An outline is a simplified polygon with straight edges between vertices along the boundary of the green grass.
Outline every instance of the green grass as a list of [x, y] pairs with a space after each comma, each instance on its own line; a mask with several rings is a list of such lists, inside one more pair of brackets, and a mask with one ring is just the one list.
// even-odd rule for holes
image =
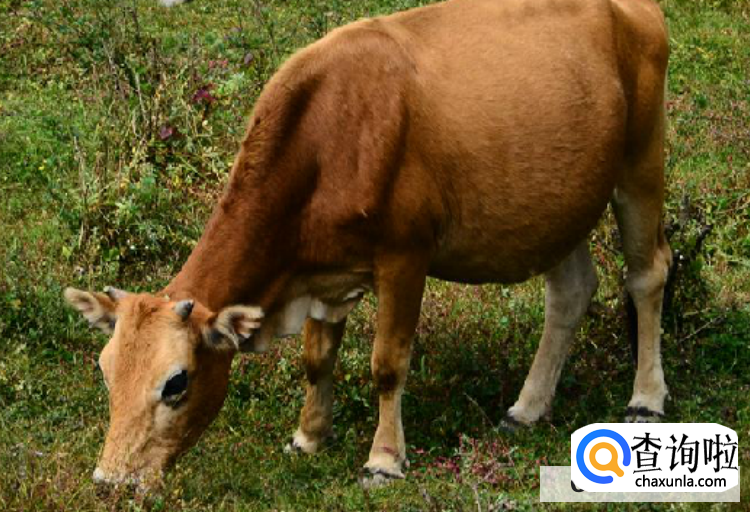
[[[366, 459], [375, 426], [375, 397], [368, 371], [375, 305], [373, 298], [357, 310], [347, 332], [337, 374], [335, 418], [338, 440], [317, 457], [285, 456], [281, 446], [294, 429], [304, 394], [299, 339], [280, 342], [266, 355], [237, 357], [226, 406], [199, 444], [180, 461], [159, 495], [136, 495], [125, 489], [97, 490], [90, 478], [107, 426], [107, 394], [93, 363], [105, 339], [89, 332], [77, 316], [62, 306], [61, 290], [68, 285], [99, 290], [108, 283], [135, 290], [155, 290], [167, 282], [188, 255], [223, 184], [249, 112], [264, 83], [289, 54], [335, 27], [362, 16], [391, 12], [425, 3], [414, 0], [273, 0], [201, 0], [167, 11], [151, 0], [108, 2], [93, 0], [0, 0], [0, 385], [0, 510], [453, 510], [558, 509], [538, 504], [538, 465], [569, 465], [569, 434], [578, 427], [597, 421], [620, 421], [634, 375], [621, 314], [621, 258], [611, 214], [599, 225], [593, 247], [602, 285], [564, 371], [551, 419], [510, 437], [495, 428], [519, 392], [534, 353], [543, 320], [543, 285], [538, 279], [517, 287], [468, 287], [430, 281], [404, 403], [404, 420], [412, 466], [405, 481], [366, 493], [357, 485], [358, 469]], [[671, 396], [666, 409], [670, 421], [716, 421], [736, 429], [745, 444], [750, 432], [750, 4], [744, 0], [662, 0], [671, 31], [667, 224], [673, 248], [683, 255], [672, 304], [665, 314], [663, 359]], [[697, 505], [629, 505], [632, 510], [703, 510]], [[741, 447], [745, 491], [749, 487], [750, 449]], [[736, 510], [748, 508], [746, 492]]]

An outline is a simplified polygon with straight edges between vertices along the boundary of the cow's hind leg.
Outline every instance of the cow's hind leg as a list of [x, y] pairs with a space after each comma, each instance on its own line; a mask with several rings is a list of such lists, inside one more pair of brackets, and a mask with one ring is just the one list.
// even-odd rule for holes
[[633, 303], [637, 319], [637, 368], [632, 397], [628, 406], [627, 421], [652, 421], [664, 415], [664, 402], [667, 392], [661, 361], [660, 340], [662, 302], [672, 256], [664, 234], [661, 220], [663, 197], [663, 158], [660, 144], [655, 144], [655, 148], [636, 165], [628, 168], [623, 176], [623, 182], [617, 186], [612, 202], [621, 234], [627, 269], [625, 287]]
[[406, 449], [401, 414], [401, 401], [410, 360], [412, 343], [420, 311], [426, 276], [426, 258], [400, 255], [377, 258], [375, 274], [375, 287], [378, 298], [377, 329], [371, 361], [373, 378], [379, 399], [379, 421], [367, 463], [365, 464], [362, 484], [367, 487], [380, 484], [395, 478], [403, 478], [403, 467], [406, 463]]
[[338, 351], [345, 327], [345, 320], [336, 324], [325, 323], [312, 319], [308, 319], [305, 326], [304, 337], [304, 353], [303, 358], [307, 381], [306, 400], [300, 416], [299, 427], [285, 449], [290, 452], [299, 451], [313, 454], [332, 435], [333, 381], [333, 374], [336, 363]]
[[588, 248], [588, 240], [583, 240], [568, 257], [546, 274], [545, 321], [541, 340], [531, 368], [517, 402], [509, 409], [505, 422], [506, 426], [511, 427], [518, 424], [531, 424], [549, 411], [554, 397], [556, 386], [572, 340], [583, 316], [598, 285], [598, 281]]

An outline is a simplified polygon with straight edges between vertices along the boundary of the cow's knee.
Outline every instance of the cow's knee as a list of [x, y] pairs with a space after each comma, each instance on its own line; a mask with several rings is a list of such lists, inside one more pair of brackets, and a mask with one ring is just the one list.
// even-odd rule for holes
[[645, 305], [656, 300], [661, 300], [661, 296], [667, 281], [671, 260], [671, 253], [668, 249], [667, 252], [657, 252], [654, 257], [652, 265], [644, 268], [629, 270], [628, 271], [625, 283], [625, 287], [628, 293], [632, 297], [637, 309], [641, 303]]

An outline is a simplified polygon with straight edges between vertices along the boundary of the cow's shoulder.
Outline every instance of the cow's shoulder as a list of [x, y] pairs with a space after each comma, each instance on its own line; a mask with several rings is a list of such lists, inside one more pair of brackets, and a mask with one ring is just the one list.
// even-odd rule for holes
[[[303, 224], [318, 233], [331, 226], [372, 224], [372, 220], [381, 217], [403, 157], [410, 109], [414, 104], [411, 85], [414, 65], [407, 48], [393, 37], [380, 19], [360, 21], [333, 31], [326, 37], [301, 50], [287, 60], [265, 87], [255, 106], [230, 182], [230, 191], [259, 186], [271, 179], [277, 191], [285, 190], [278, 199], [306, 204]], [[228, 194], [232, 200], [243, 200], [245, 194]]]

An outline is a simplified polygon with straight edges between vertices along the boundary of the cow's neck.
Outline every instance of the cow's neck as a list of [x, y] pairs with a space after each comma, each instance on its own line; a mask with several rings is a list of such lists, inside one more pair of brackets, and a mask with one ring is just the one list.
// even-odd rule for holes
[[228, 187], [215, 209], [197, 245], [178, 274], [163, 291], [172, 299], [193, 298], [214, 311], [233, 304], [254, 304], [266, 307], [280, 294], [295, 269], [298, 250], [300, 211], [312, 191], [303, 172], [288, 172], [289, 164], [283, 161], [273, 162], [261, 161], [253, 154], [254, 148], [246, 141], [236, 159]]
[[[267, 86], [257, 103], [248, 131], [235, 160], [227, 190], [217, 206], [200, 240], [185, 265], [164, 291], [171, 299], [193, 298], [215, 312], [231, 304], [253, 304], [268, 309], [289, 307], [290, 317], [297, 318], [307, 308], [311, 315], [332, 321], [341, 317], [341, 304], [351, 307], [352, 298], [361, 296], [361, 285], [368, 279], [358, 276], [324, 278], [311, 287], [297, 279], [299, 270], [309, 272], [311, 263], [302, 260], [317, 252], [303, 246], [302, 228], [315, 233], [314, 222], [305, 215], [313, 215], [309, 207], [319, 179], [320, 151], [321, 143], [330, 149], [330, 140], [322, 135], [311, 120], [321, 119], [321, 115], [312, 112], [312, 98], [319, 84], [315, 79], [291, 87], [282, 79]], [[332, 309], [320, 305], [312, 299], [320, 299], [338, 305]]]
[[272, 242], [263, 227], [268, 225], [268, 219], [253, 215], [240, 205], [233, 204], [229, 193], [215, 209], [197, 245], [180, 271], [163, 291], [173, 299], [193, 298], [214, 311], [231, 304], [258, 302], [278, 277], [278, 267], [270, 256]]
[[262, 329], [253, 339], [253, 347], [241, 347], [242, 350], [262, 351], [267, 348], [272, 337], [299, 333], [305, 319], [309, 317], [330, 323], [341, 322], [371, 286], [369, 269], [340, 274], [323, 272], [304, 276], [297, 276], [299, 247], [299, 227], [302, 220], [299, 204], [293, 199], [302, 197], [298, 191], [286, 189], [282, 197], [273, 198], [273, 193], [260, 187], [250, 190], [241, 188], [233, 179], [227, 192], [215, 209], [198, 244], [179, 273], [163, 291], [173, 300], [192, 298], [214, 311], [236, 304], [251, 304], [261, 306], [264, 310], [272, 305], [274, 314], [265, 321]]

